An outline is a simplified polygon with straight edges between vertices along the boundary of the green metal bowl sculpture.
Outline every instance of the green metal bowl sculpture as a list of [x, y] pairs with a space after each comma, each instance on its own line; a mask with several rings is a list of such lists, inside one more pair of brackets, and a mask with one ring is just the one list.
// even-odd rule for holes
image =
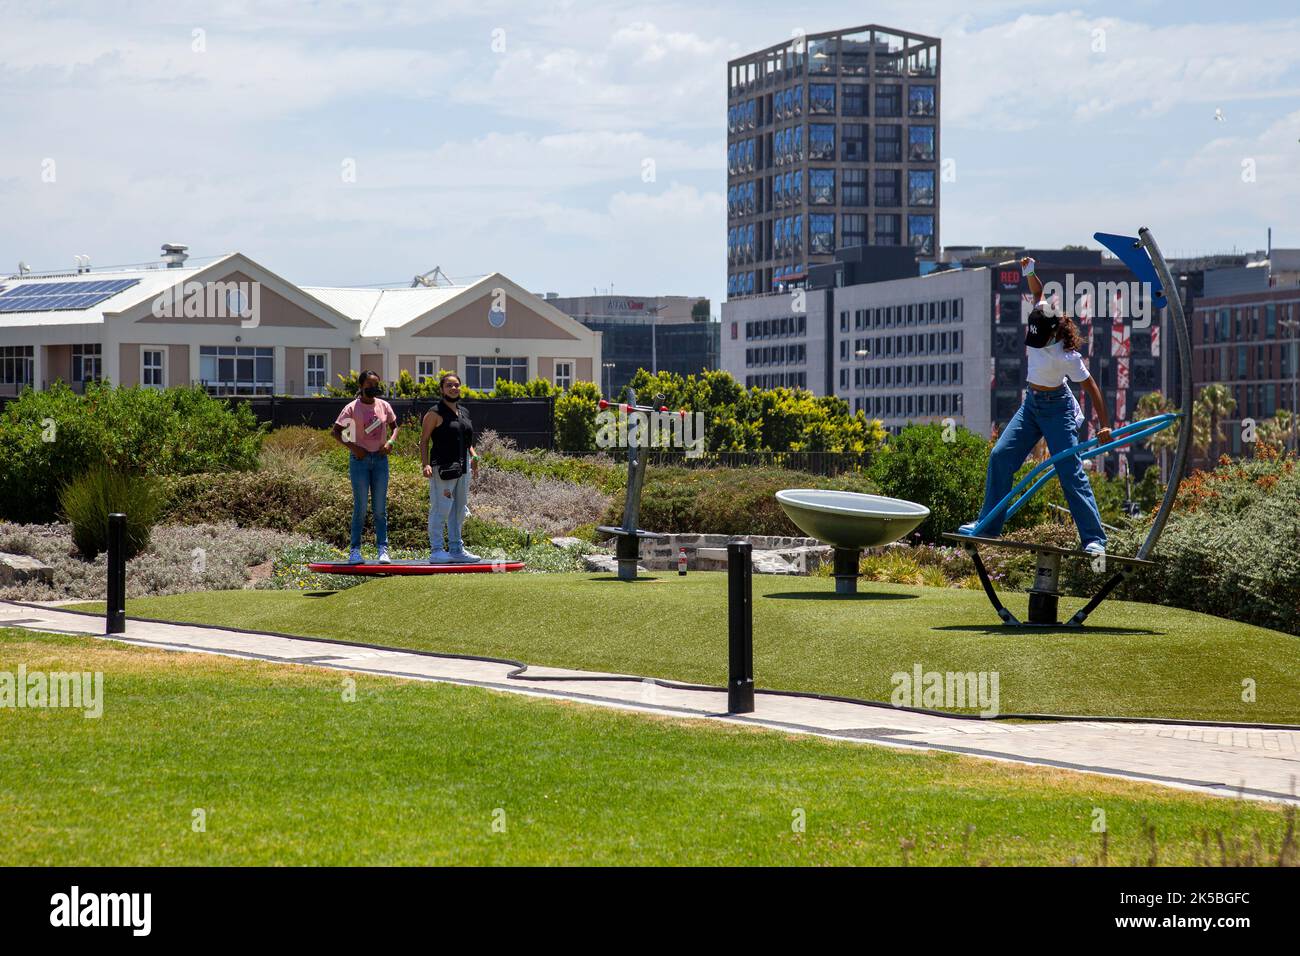
[[791, 521], [805, 533], [837, 548], [856, 549], [878, 547], [900, 540], [920, 525], [931, 513], [925, 506], [910, 501], [882, 496], [842, 491], [811, 489], [788, 489], [776, 492], [777, 500]]

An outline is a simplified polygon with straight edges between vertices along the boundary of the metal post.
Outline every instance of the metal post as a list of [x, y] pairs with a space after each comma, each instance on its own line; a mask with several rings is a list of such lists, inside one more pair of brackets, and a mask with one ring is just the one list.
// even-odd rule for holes
[[836, 547], [833, 552], [833, 574], [835, 582], [835, 593], [839, 595], [852, 595], [857, 593], [857, 580], [859, 576], [861, 549]]
[[108, 521], [106, 634], [117, 634], [125, 632], [125, 536], [126, 515], [120, 513], [111, 513]]
[[754, 693], [752, 630], [752, 545], [745, 541], [728, 542], [728, 614], [729, 636], [728, 697], [728, 713], [737, 714], [754, 712]]

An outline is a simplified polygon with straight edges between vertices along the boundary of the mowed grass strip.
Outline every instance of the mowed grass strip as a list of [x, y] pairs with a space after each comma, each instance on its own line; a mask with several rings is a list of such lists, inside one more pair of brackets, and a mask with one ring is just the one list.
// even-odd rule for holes
[[[1105, 602], [1083, 630], [1026, 630], [1001, 627], [982, 592], [862, 582], [857, 598], [837, 599], [830, 578], [755, 576], [753, 580], [755, 676], [759, 687], [890, 701], [895, 672], [912, 673], [917, 663], [926, 671], [999, 673], [1001, 712], [1153, 717], [1271, 723], [1300, 723], [1300, 639], [1283, 633], [1180, 609], [1130, 602]], [[657, 572], [626, 583], [601, 574], [446, 575], [382, 579], [324, 597], [274, 591], [205, 592], [128, 601], [128, 614], [445, 652], [517, 659], [533, 664], [618, 672], [719, 685], [726, 683], [727, 610], [725, 573], [694, 572], [685, 577]], [[1009, 593], [1005, 601], [1023, 619], [1027, 595]], [[1062, 599], [1064, 617], [1083, 600]]]
[[[852, 864], [1188, 864], [1276, 860], [1293, 816], [1272, 805], [1213, 798], [1089, 775], [789, 735], [760, 729], [651, 717], [469, 688], [118, 645], [101, 641], [4, 629], [0, 631], [0, 671], [102, 671], [105, 701], [99, 720], [68, 709], [0, 709], [0, 821], [10, 865], [481, 864], [686, 864], [829, 865]], [[348, 678], [355, 680], [355, 700], [344, 699]], [[203, 811], [205, 831], [195, 832], [196, 809]], [[1102, 810], [1107, 834], [1093, 831]]]

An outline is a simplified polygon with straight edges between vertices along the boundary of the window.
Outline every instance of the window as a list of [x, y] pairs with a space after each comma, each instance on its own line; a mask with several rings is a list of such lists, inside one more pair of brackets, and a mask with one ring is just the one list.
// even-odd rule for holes
[[808, 158], [812, 160], [835, 161], [835, 124], [809, 124], [809, 145]]
[[908, 115], [914, 117], [933, 117], [935, 113], [935, 92], [933, 86], [911, 86], [909, 90], [909, 104]]
[[499, 378], [522, 384], [526, 382], [528, 361], [526, 357], [488, 356], [484, 357], [472, 356], [466, 358], [466, 387], [483, 391], [490, 391], [494, 389]]
[[866, 162], [868, 158], [867, 153], [868, 141], [867, 126], [863, 124], [844, 124], [842, 131], [841, 160], [847, 162]]
[[809, 105], [811, 114], [835, 114], [835, 84], [809, 84]]
[[274, 392], [274, 349], [269, 347], [223, 346], [200, 346], [200, 380], [209, 393], [215, 395], [268, 395]]
[[874, 114], [878, 117], [902, 117], [902, 87], [895, 84], [876, 84]]
[[567, 390], [573, 385], [573, 363], [570, 361], [556, 361], [554, 368], [554, 374], [553, 381], [556, 387]]
[[0, 346], [0, 384], [20, 386], [33, 385], [34, 363], [34, 346]]
[[841, 220], [841, 248], [847, 248], [867, 244], [867, 216], [860, 214], [843, 214]]
[[867, 170], [860, 168], [844, 168], [842, 172], [842, 194], [841, 201], [844, 206], [863, 207], [868, 206], [867, 191]]
[[811, 169], [809, 173], [809, 198], [810, 204], [819, 205], [835, 204], [835, 171], [831, 169]]
[[140, 382], [143, 386], [153, 388], [165, 388], [164, 367], [164, 350], [159, 347], [144, 347], [141, 352], [141, 367]]
[[307, 352], [305, 358], [305, 381], [306, 389], [309, 393], [316, 394], [326, 389], [329, 382], [329, 354], [325, 352]]
[[918, 254], [929, 255], [934, 253], [933, 233], [934, 219], [933, 215], [920, 216], [908, 215], [909, 242]]
[[828, 254], [833, 252], [835, 248], [834, 233], [834, 215], [814, 214], [809, 216], [810, 232], [810, 250], [812, 254]]
[[912, 206], [934, 206], [935, 172], [931, 170], [908, 172], [908, 204]]
[[102, 377], [102, 344], [86, 344], [72, 346], [72, 382], [77, 383], [82, 383], [90, 381], [100, 381]]
[[876, 214], [874, 218], [874, 231], [873, 244], [878, 245], [900, 245], [900, 216], [896, 214]]
[[896, 125], [876, 126], [875, 157], [875, 162], [902, 162], [901, 127]]
[[429, 356], [416, 356], [416, 373], [415, 378], [418, 384], [439, 378], [440, 366], [439, 357]]
[[874, 173], [874, 204], [878, 207], [895, 207], [901, 204], [900, 190], [900, 170], [886, 170], [876, 169]]
[[911, 126], [909, 130], [909, 143], [908, 160], [914, 162], [918, 161], [925, 162], [933, 161], [935, 157], [935, 126]]
[[868, 115], [867, 106], [867, 87], [863, 84], [844, 84], [842, 91], [842, 115], [847, 116], [860, 117]]

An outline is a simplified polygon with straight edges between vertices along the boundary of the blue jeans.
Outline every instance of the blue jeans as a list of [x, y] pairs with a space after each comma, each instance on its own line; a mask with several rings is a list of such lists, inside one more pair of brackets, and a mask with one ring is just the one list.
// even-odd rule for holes
[[382, 549], [387, 546], [386, 498], [389, 479], [389, 460], [387, 455], [368, 451], [362, 460], [350, 454], [349, 473], [353, 495], [353, 504], [350, 545], [352, 549], [360, 549], [368, 498], [372, 506], [377, 546]]
[[[1078, 429], [1083, 423], [1083, 416], [1069, 386], [1063, 386], [1050, 392], [1028, 388], [1025, 400], [1001, 434], [990, 456], [987, 473], [985, 498], [980, 516], [981, 521], [1011, 491], [1015, 475], [1041, 437], [1045, 438], [1050, 454], [1054, 455], [1078, 444]], [[1056, 462], [1055, 469], [1083, 546], [1098, 542], [1104, 545], [1106, 541], [1097, 504], [1080, 458], [1076, 456]], [[994, 538], [1000, 534], [1005, 519], [1000, 516], [981, 532]]]
[[457, 479], [445, 480], [439, 478], [435, 469], [433, 477], [429, 478], [430, 496], [430, 506], [428, 529], [431, 551], [441, 550], [445, 526], [448, 546], [447, 550], [454, 554], [464, 551], [463, 527], [470, 477], [468, 470]]

